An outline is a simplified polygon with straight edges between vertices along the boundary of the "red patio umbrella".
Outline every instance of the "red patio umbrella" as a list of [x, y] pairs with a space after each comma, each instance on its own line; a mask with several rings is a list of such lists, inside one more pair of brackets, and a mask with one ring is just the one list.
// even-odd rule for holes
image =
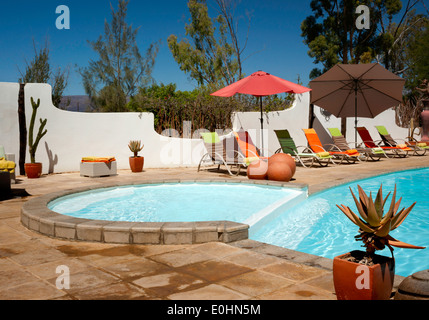
[[285, 93], [299, 94], [311, 91], [311, 89], [305, 87], [280, 78], [262, 71], [259, 71], [249, 76], [230, 85], [218, 91], [211, 94], [212, 96], [229, 97], [233, 96], [236, 94], [248, 94], [260, 98], [261, 115], [262, 145], [263, 150], [263, 118], [262, 97], [276, 94]]

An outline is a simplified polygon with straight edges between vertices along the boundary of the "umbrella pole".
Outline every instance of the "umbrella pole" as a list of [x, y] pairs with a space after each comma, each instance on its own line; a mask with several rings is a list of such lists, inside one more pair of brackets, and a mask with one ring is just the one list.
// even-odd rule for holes
[[356, 148], [358, 144], [357, 143], [357, 127], [358, 123], [357, 116], [357, 91], [358, 93], [357, 80], [355, 83], [355, 146]]
[[260, 104], [261, 116], [260, 120], [261, 124], [261, 153], [263, 157], [264, 155], [264, 142], [263, 133], [264, 127], [263, 123], [264, 123], [263, 115], [263, 111], [262, 96], [258, 98], [260, 98]]

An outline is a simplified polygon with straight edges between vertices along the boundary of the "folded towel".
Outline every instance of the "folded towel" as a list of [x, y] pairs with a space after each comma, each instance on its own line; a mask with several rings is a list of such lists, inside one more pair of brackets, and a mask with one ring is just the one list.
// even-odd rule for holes
[[323, 157], [321, 158], [325, 157], [329, 157], [330, 155], [330, 153], [328, 152], [322, 152], [315, 154], [319, 157]]
[[422, 148], [427, 147], [427, 144], [425, 143], [417, 143], [417, 146]]
[[384, 153], [383, 149], [381, 148], [372, 148], [372, 152], [375, 153]]
[[260, 160], [260, 158], [258, 157], [248, 157], [250, 158], [245, 158], [244, 161], [247, 166], [251, 164], [251, 163], [255, 161]]
[[397, 147], [402, 149], [407, 148], [409, 147], [405, 144], [398, 144]]
[[351, 155], [356, 154], [359, 152], [355, 149], [350, 149], [352, 150], [347, 150], [347, 152], [346, 150], [347, 154]]
[[108, 163], [116, 161], [115, 157], [108, 157], [104, 158], [98, 157], [83, 157], [82, 160], [82, 162], [99, 162]]
[[1, 159], [0, 157], [0, 171], [8, 172], [13, 173], [15, 172], [16, 165], [15, 163], [11, 161], [7, 161], [3, 156]]

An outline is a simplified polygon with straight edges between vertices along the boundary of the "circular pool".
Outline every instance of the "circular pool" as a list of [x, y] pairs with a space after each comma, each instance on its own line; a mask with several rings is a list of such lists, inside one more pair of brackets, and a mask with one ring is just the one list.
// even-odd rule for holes
[[300, 201], [307, 196], [306, 186], [294, 184], [260, 181], [233, 182], [225, 180], [213, 180], [211, 181], [158, 181], [147, 183], [105, 185], [104, 187], [84, 188], [64, 191], [29, 200], [22, 208], [21, 221], [27, 228], [51, 237], [71, 240], [134, 244], [187, 244], [217, 241], [226, 242], [248, 239], [249, 228], [266, 222], [268, 218], [272, 219], [285, 210], [289, 202]]

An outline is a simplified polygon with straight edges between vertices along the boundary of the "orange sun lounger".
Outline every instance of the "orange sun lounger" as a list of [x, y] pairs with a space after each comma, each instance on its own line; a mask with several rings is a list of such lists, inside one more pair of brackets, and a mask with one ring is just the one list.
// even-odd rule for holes
[[344, 151], [342, 151], [337, 147], [335, 145], [331, 145], [331, 149], [325, 150], [315, 130], [313, 129], [303, 129], [311, 150], [315, 153], [322, 153], [327, 152], [341, 163], [345, 160], [350, 163], [353, 163], [357, 161], [361, 155], [356, 149], [352, 149]]
[[268, 158], [267, 157], [263, 157], [260, 155], [260, 151], [254, 144], [248, 132], [243, 130], [241, 130], [234, 132], [234, 133], [240, 149], [245, 159], [262, 159], [267, 160]]

